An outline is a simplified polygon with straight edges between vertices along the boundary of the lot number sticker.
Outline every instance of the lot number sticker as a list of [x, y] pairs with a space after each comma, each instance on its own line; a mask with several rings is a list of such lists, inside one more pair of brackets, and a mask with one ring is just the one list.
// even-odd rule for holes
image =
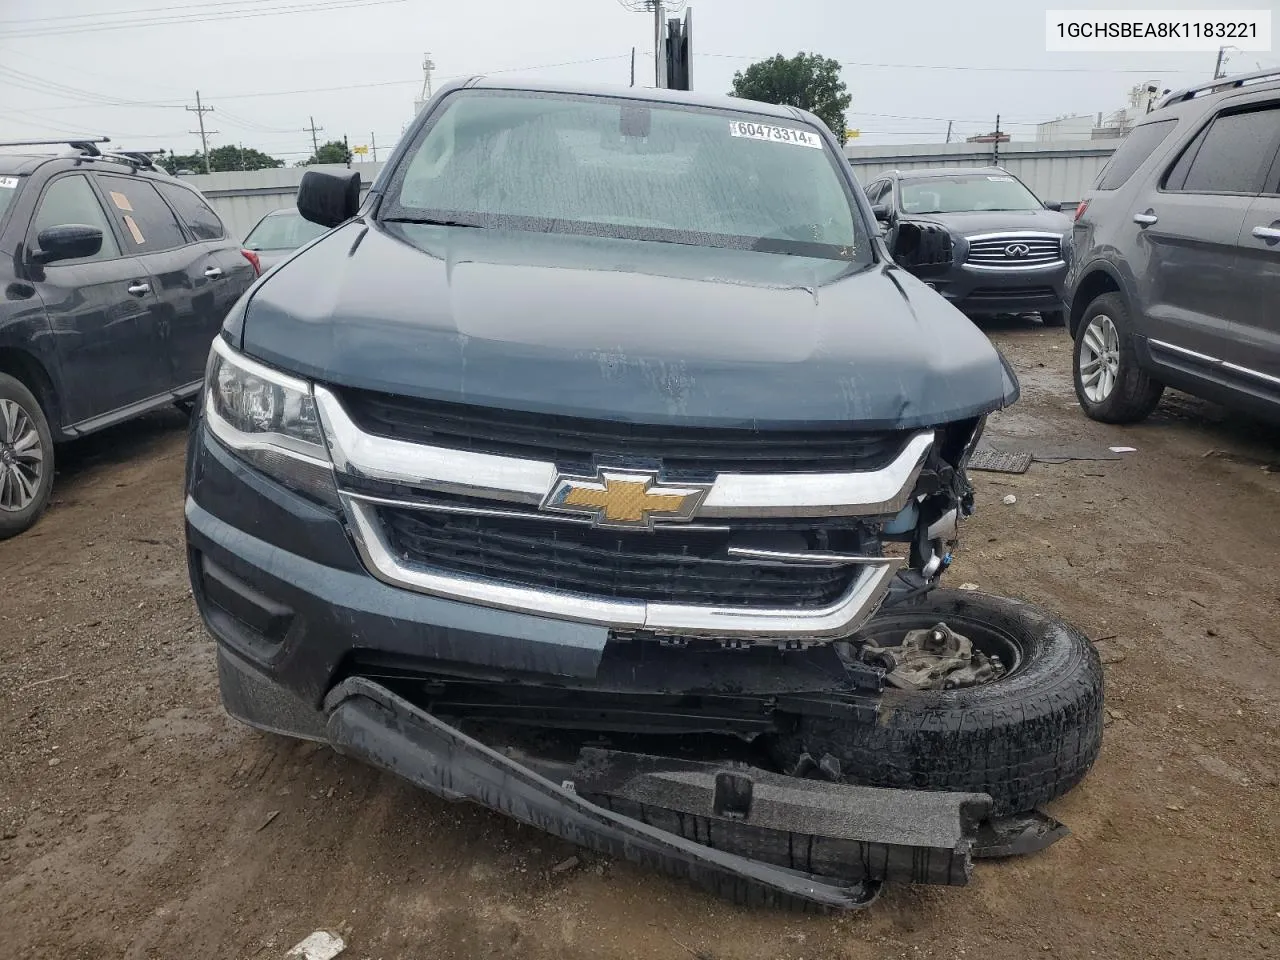
[[0, 188], [12, 189], [17, 187], [18, 183], [18, 178], [14, 177], [0, 177]]
[[822, 140], [817, 134], [796, 129], [769, 125], [746, 121], [730, 121], [730, 132], [733, 137], [772, 141], [822, 149]]

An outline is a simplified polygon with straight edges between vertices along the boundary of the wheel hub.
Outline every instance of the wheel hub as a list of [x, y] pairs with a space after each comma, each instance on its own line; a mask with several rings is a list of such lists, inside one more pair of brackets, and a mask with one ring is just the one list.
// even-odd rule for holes
[[1080, 337], [1079, 348], [1079, 369], [1081, 385], [1086, 396], [1092, 403], [1102, 403], [1110, 396], [1118, 380], [1120, 369], [1119, 335], [1113, 320], [1105, 314], [1099, 314], [1089, 321]]
[[12, 400], [0, 399], [0, 511], [15, 512], [25, 509], [34, 500], [39, 489], [43, 468], [43, 448], [33, 420], [24, 409]]

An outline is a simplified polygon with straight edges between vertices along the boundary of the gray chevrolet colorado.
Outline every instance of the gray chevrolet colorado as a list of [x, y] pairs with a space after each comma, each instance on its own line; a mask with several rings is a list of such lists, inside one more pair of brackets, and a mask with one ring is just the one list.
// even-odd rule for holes
[[411, 127], [363, 201], [358, 177], [308, 172], [297, 196], [302, 215], [332, 230], [282, 261], [239, 301], [214, 344], [188, 456], [186, 525], [193, 594], [216, 644], [223, 700], [230, 714], [265, 730], [323, 741], [445, 796], [481, 802], [581, 844], [667, 869], [741, 899], [778, 898], [847, 908], [868, 903], [883, 880], [964, 883], [974, 856], [1035, 849], [1062, 833], [1034, 809], [1082, 779], [1101, 745], [1101, 677], [1096, 654], [1077, 630], [1027, 603], [937, 588], [973, 499], [965, 468], [988, 414], [1016, 400], [1018, 381], [995, 347], [951, 305], [891, 261], [837, 143], [817, 118], [792, 108], [663, 90], [545, 87], [474, 79], [442, 88]]

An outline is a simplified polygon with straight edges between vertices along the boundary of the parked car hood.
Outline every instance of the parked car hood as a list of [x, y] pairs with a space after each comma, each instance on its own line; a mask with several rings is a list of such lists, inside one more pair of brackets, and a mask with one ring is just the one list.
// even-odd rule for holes
[[935, 213], [905, 214], [906, 218], [915, 221], [924, 221], [942, 224], [957, 236], [971, 236], [989, 233], [1028, 231], [1069, 235], [1071, 228], [1071, 219], [1062, 213], [1045, 209], [1025, 211], [988, 211], [939, 214]]
[[854, 421], [867, 428], [903, 428], [942, 423], [992, 411], [1017, 399], [1017, 379], [987, 337], [943, 299], [902, 270], [756, 252], [613, 239], [412, 225], [355, 224], [335, 231], [261, 280], [227, 332], [249, 354], [270, 364], [329, 384], [504, 408], [651, 423], [798, 426]]

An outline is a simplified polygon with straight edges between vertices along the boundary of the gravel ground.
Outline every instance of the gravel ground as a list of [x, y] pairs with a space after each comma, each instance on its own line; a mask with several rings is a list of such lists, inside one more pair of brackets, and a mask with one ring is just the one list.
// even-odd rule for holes
[[573, 868], [553, 872], [575, 849], [474, 807], [449, 805], [323, 749], [253, 732], [226, 718], [218, 704], [212, 652], [188, 595], [181, 528], [184, 421], [175, 414], [149, 418], [65, 450], [53, 507], [37, 529], [0, 546], [0, 955], [27, 958], [275, 958], [317, 927], [342, 932], [351, 958], [831, 958], [1276, 957], [1280, 936], [1280, 586], [1273, 557], [1280, 492], [1280, 433], [1182, 396], [1169, 396], [1154, 419], [1134, 428], [1107, 428], [1084, 419], [1070, 390], [1070, 345], [1062, 332], [1011, 322], [990, 329], [1023, 377], [1024, 400], [990, 424], [996, 444], [1136, 446], [1120, 460], [1036, 463], [1026, 475], [975, 474], [978, 514], [967, 523], [950, 582], [1028, 598], [1057, 610], [1096, 638], [1106, 666], [1109, 720], [1103, 754], [1090, 777], [1051, 809], [1074, 834], [1039, 856], [979, 865], [968, 888], [890, 888], [872, 909], [850, 916], [817, 918], [735, 908], [645, 871], [582, 854]]

